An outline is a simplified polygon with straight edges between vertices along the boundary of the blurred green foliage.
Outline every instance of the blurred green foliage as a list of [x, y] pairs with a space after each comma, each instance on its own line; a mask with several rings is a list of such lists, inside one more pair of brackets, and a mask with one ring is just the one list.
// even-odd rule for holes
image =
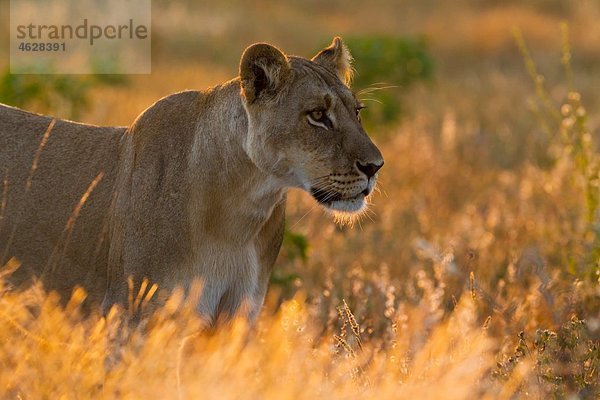
[[305, 263], [308, 259], [308, 254], [309, 246], [308, 239], [303, 235], [298, 233], [292, 232], [287, 226], [284, 233], [283, 241], [283, 245], [285, 249], [285, 254], [287, 258], [290, 262], [298, 259]]
[[568, 25], [564, 22], [561, 26], [562, 40], [562, 62], [569, 91], [559, 107], [555, 103], [545, 85], [545, 81], [531, 55], [520, 30], [515, 28], [513, 34], [529, 75], [535, 88], [536, 100], [539, 104], [535, 108], [537, 118], [549, 139], [546, 148], [546, 165], [552, 166], [561, 159], [571, 159], [575, 166], [574, 181], [583, 186], [583, 198], [582, 205], [586, 212], [586, 226], [580, 236], [586, 250], [578, 263], [579, 265], [573, 272], [579, 272], [582, 277], [596, 281], [600, 272], [600, 154], [589, 124], [589, 115], [581, 100], [581, 94], [573, 88], [571, 56]]
[[[301, 261], [304, 265], [308, 260], [309, 245], [308, 238], [304, 235], [299, 233], [293, 232], [287, 225], [284, 232], [281, 255], [290, 265], [295, 263], [295, 261]], [[293, 292], [295, 282], [300, 278], [299, 274], [292, 272], [288, 272], [282, 269], [280, 269], [273, 272], [269, 283], [280, 286], [285, 296], [291, 295]]]
[[357, 72], [353, 84], [359, 98], [365, 102], [369, 108], [368, 112], [363, 113], [364, 122], [369, 126], [396, 122], [406, 111], [403, 97], [407, 89], [419, 82], [432, 80], [434, 73], [434, 60], [428, 51], [425, 39], [420, 37], [374, 36], [347, 37], [345, 41], [355, 60], [354, 66]]
[[27, 109], [32, 107], [44, 113], [59, 113], [71, 119], [78, 119], [83, 111], [87, 109], [90, 105], [89, 95], [92, 88], [102, 85], [117, 85], [126, 83], [125, 75], [87, 75], [19, 74], [11, 74], [8, 69], [0, 76], [0, 103]]
[[530, 360], [534, 362], [534, 372], [540, 385], [557, 398], [597, 399], [600, 392], [600, 382], [598, 378], [598, 372], [600, 368], [600, 344], [594, 336], [586, 321], [573, 317], [571, 321], [564, 324], [556, 331], [538, 329], [532, 339], [524, 332], [520, 332], [518, 343], [513, 353], [503, 360], [497, 363], [497, 368], [491, 373], [495, 378], [507, 381], [516, 367], [524, 360]]

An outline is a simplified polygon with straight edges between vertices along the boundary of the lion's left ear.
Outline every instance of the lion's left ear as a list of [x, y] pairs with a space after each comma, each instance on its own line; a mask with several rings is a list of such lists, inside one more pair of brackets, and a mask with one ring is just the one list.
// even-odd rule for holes
[[321, 51], [315, 56], [311, 60], [320, 65], [329, 69], [336, 74], [343, 83], [349, 86], [354, 72], [352, 65], [353, 58], [348, 49], [340, 37], [335, 37], [330, 46]]
[[276, 100], [283, 87], [288, 83], [291, 75], [291, 69], [289, 65], [287, 57], [279, 50], [273, 46], [266, 43], [257, 43], [247, 48], [243, 53], [240, 64], [240, 73], [242, 93], [249, 104], [259, 101], [269, 101]]

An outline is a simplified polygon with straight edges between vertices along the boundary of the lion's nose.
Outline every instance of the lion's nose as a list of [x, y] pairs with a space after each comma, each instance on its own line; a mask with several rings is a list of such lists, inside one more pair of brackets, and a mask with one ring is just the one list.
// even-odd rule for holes
[[379, 164], [373, 163], [362, 164], [362, 163], [357, 161], [356, 164], [358, 169], [366, 175], [368, 179], [375, 175], [379, 169], [384, 165], [383, 161], [382, 160]]

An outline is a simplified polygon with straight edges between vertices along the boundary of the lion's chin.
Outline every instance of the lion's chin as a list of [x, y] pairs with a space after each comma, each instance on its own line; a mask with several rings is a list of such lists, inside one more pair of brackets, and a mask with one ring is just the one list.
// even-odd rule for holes
[[360, 194], [354, 198], [350, 199], [336, 200], [324, 205], [328, 208], [333, 211], [345, 213], [358, 213], [363, 210], [366, 204], [365, 200], [365, 196], [362, 194]]
[[363, 214], [367, 211], [367, 202], [364, 194], [361, 194], [356, 197], [351, 199], [333, 201], [325, 206], [332, 214], [336, 223], [343, 226], [353, 226], [355, 222], [359, 220]]

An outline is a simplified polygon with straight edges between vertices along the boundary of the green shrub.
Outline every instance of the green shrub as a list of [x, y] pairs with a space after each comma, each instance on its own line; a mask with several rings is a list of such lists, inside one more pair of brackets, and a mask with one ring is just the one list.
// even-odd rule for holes
[[390, 36], [361, 36], [347, 38], [346, 43], [350, 49], [355, 59], [355, 68], [357, 72], [353, 85], [359, 96], [369, 107], [369, 111], [363, 114], [366, 125], [387, 124], [397, 121], [406, 111], [403, 99], [406, 90], [418, 82], [430, 80], [433, 76], [434, 70], [434, 60], [428, 52], [426, 43], [423, 38], [413, 38]]
[[525, 359], [533, 360], [534, 375], [537, 379], [538, 385], [544, 388], [545, 393], [552, 393], [557, 399], [575, 395], [575, 398], [586, 399], [598, 398], [600, 394], [600, 383], [598, 376], [600, 365], [600, 345], [593, 337], [587, 325], [586, 321], [573, 317], [571, 321], [564, 324], [556, 331], [538, 329], [532, 339], [524, 332], [520, 332], [518, 343], [513, 353], [503, 360], [497, 363], [497, 367], [491, 374], [497, 378], [504, 380], [508, 380], [517, 365]]
[[109, 85], [124, 84], [126, 80], [123, 75], [59, 75], [49, 74], [45, 75], [33, 74], [13, 74], [7, 69], [0, 77], [0, 102], [25, 109], [32, 108], [45, 113], [61, 114], [70, 119], [78, 119], [83, 111], [90, 106], [89, 95], [90, 89], [100, 85]]
[[581, 94], [573, 88], [573, 83], [570, 47], [567, 24], [563, 23], [561, 27], [563, 40], [561, 61], [564, 67], [566, 83], [569, 88], [566, 98], [562, 100], [562, 105], [555, 104], [544, 84], [546, 79], [539, 73], [520, 30], [515, 28], [513, 33], [517, 44], [524, 60], [526, 68], [534, 84], [538, 104], [536, 107], [539, 120], [550, 140], [547, 149], [547, 157], [551, 162], [551, 166], [560, 159], [570, 159], [574, 166], [572, 178], [576, 185], [582, 186], [583, 192], [582, 207], [585, 211], [585, 228], [581, 234], [581, 240], [586, 250], [584, 255], [577, 261], [580, 275], [593, 281], [598, 279], [600, 272], [600, 156], [598, 152], [598, 148], [588, 124], [588, 114], [581, 100]]

